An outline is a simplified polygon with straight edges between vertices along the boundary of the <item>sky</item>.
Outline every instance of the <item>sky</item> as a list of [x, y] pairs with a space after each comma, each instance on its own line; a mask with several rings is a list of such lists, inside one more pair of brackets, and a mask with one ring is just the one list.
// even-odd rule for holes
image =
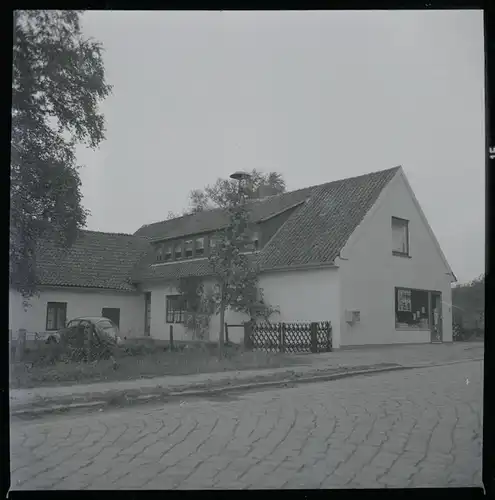
[[114, 86], [112, 95], [100, 106], [106, 118], [106, 139], [96, 151], [78, 147], [84, 206], [92, 212], [86, 228], [100, 231], [134, 233], [140, 226], [165, 219], [169, 211], [180, 212], [188, 205], [188, 191], [211, 183], [237, 170], [280, 171], [291, 190], [401, 165], [458, 280], [463, 283], [484, 272], [485, 197], [484, 64], [482, 11], [440, 11], [170, 12], [92, 11], [83, 14], [83, 33], [103, 43], [107, 81]]

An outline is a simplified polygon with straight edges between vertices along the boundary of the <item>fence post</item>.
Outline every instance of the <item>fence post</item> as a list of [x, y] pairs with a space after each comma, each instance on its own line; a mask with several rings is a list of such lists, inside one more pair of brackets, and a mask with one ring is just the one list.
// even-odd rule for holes
[[316, 354], [317, 350], [317, 323], [315, 322], [311, 322], [310, 328], [311, 338], [311, 352]]
[[174, 345], [173, 344], [173, 325], [171, 324], [169, 328], [170, 332], [169, 333], [169, 338], [170, 350], [173, 350]]
[[332, 352], [333, 348], [332, 343], [332, 326], [330, 321], [328, 321], [327, 326], [327, 333], [326, 331], [327, 337], [327, 352]]
[[279, 339], [280, 351], [281, 353], [285, 353], [285, 323], [281, 322], [279, 325]]
[[84, 351], [86, 359], [86, 363], [91, 361], [91, 357], [92, 337], [93, 325], [89, 325], [83, 328], [84, 340], [83, 342], [84, 346]]
[[250, 349], [251, 347], [251, 341], [252, 325], [251, 321], [249, 321], [244, 323], [244, 345], [245, 349]]
[[225, 341], [228, 345], [229, 341], [228, 330], [228, 325], [226, 321], [225, 324]]
[[24, 329], [19, 329], [18, 332], [18, 336], [16, 344], [15, 357], [15, 361], [19, 362], [23, 360], [25, 350], [26, 340], [26, 330]]

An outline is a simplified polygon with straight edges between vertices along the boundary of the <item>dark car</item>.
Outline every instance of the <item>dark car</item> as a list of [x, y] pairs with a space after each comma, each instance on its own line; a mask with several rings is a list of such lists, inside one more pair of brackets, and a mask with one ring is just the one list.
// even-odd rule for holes
[[66, 327], [50, 335], [47, 340], [48, 343], [65, 341], [69, 342], [84, 343], [84, 332], [86, 328], [92, 328], [94, 334], [95, 340], [104, 344], [119, 345], [123, 344], [119, 333], [119, 329], [117, 325], [107, 318], [103, 317], [97, 317], [87, 316], [73, 319], [67, 323]]

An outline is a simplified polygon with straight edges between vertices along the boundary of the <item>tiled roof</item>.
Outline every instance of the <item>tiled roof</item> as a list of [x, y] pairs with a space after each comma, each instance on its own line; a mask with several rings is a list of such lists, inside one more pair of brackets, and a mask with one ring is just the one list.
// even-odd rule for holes
[[86, 287], [127, 291], [134, 291], [135, 287], [130, 280], [131, 272], [134, 267], [150, 249], [150, 242], [145, 238], [127, 234], [109, 233], [90, 231], [81, 231], [77, 240], [69, 250], [62, 250], [57, 248], [51, 243], [47, 241], [40, 243], [36, 255], [36, 260], [38, 280], [40, 285]]
[[306, 203], [290, 217], [261, 252], [260, 266], [264, 269], [312, 264], [332, 263], [351, 235], [375, 202], [383, 189], [394, 176], [400, 167], [395, 168], [323, 184], [315, 189]]
[[[225, 210], [219, 209], [207, 210], [192, 215], [188, 215], [143, 226], [134, 234], [138, 236], [143, 236], [155, 240], [163, 238], [170, 239], [189, 235], [215, 231], [220, 229], [228, 224], [228, 216]], [[256, 222], [272, 216], [306, 200], [314, 188], [310, 187], [290, 192], [272, 196], [259, 200], [248, 201], [247, 205], [250, 210], [251, 221]]]
[[[332, 263], [353, 232], [373, 205], [383, 189], [394, 176], [400, 167], [390, 169], [332, 182], [268, 198], [252, 204], [257, 213], [251, 217], [254, 221], [261, 219], [260, 214], [275, 214], [300, 202], [304, 201], [281, 227], [266, 246], [255, 257], [263, 270], [296, 266], [327, 264]], [[138, 281], [155, 280], [167, 280], [192, 275], [205, 276], [211, 273], [207, 259], [196, 260], [154, 265], [154, 254], [150, 253], [138, 266], [134, 274], [134, 279]], [[172, 232], [165, 234], [177, 236], [190, 234], [191, 224], [187, 221], [182, 232], [178, 221], [185, 221], [187, 216], [141, 228], [136, 234], [154, 226], [154, 231], [149, 230], [148, 235], [156, 237], [165, 235], [163, 228], [170, 227]], [[196, 227], [206, 232], [206, 227], [218, 228], [227, 221], [226, 216], [216, 209], [208, 213], [198, 214]]]
[[[188, 216], [144, 226], [132, 235], [83, 231], [75, 244], [66, 253], [45, 242], [37, 253], [37, 266], [40, 285], [87, 287], [132, 291], [136, 289], [132, 284], [150, 280], [171, 280], [190, 275], [206, 276], [211, 273], [208, 258], [155, 265], [155, 254], [150, 241], [214, 231], [226, 225], [228, 221], [225, 211], [211, 210]], [[310, 187], [250, 202], [251, 220], [259, 221], [300, 204], [259, 253], [250, 257], [258, 261], [263, 270], [309, 265], [331, 264], [338, 255], [350, 236], [376, 201], [380, 193], [401, 167], [390, 169]]]
[[[150, 265], [155, 263], [155, 253], [151, 251], [135, 269], [132, 275], [132, 279], [136, 282], [160, 280], [175, 280], [189, 276], [209, 276], [213, 273], [207, 257], [188, 261], [187, 260], [162, 264]], [[250, 254], [248, 258], [252, 261], [256, 261], [257, 254]]]

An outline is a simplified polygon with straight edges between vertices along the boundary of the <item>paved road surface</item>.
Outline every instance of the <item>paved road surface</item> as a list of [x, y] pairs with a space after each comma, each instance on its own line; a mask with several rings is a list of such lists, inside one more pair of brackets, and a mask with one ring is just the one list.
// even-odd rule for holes
[[36, 421], [13, 421], [11, 429], [12, 489], [225, 488], [309, 488], [441, 486], [466, 486], [481, 485], [482, 385], [482, 362], [467, 362], [461, 364], [332, 381], [207, 400], [194, 400], [90, 414], [83, 416], [52, 417]]

